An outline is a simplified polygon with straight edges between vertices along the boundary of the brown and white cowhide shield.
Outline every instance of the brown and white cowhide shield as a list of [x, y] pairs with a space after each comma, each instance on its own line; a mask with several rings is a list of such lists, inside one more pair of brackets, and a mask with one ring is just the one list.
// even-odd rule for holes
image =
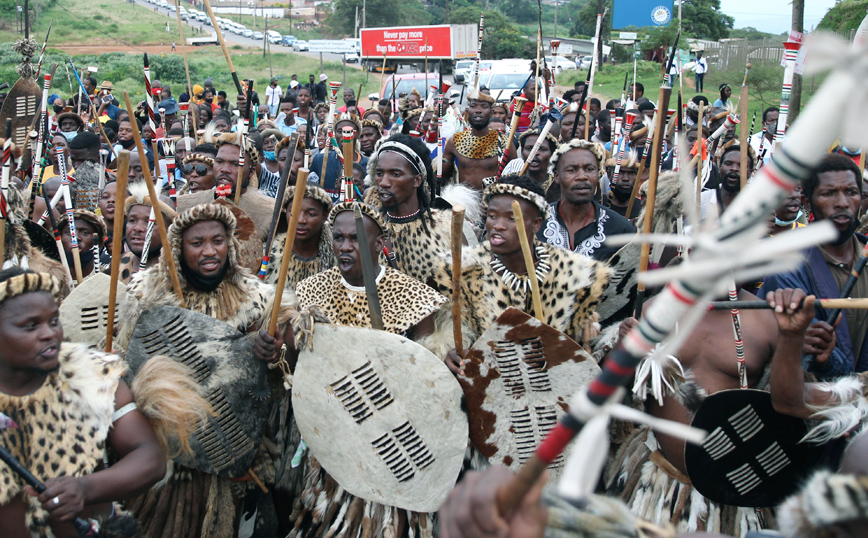
[[[97, 273], [89, 276], [64, 300], [59, 309], [60, 313], [60, 320], [64, 330], [65, 340], [75, 343], [85, 343], [92, 346], [97, 346], [106, 335], [106, 329], [109, 306], [109, 295], [111, 284], [111, 277], [105, 273]], [[118, 281], [118, 297], [124, 297], [126, 286]]]
[[367, 500], [416, 512], [435, 512], [454, 486], [461, 468], [467, 443], [467, 419], [461, 408], [462, 390], [445, 364], [425, 348], [401, 336], [376, 330], [332, 325], [318, 325], [313, 336], [313, 350], [305, 348], [300, 352], [293, 383], [292, 402], [295, 418], [302, 436], [323, 468], [349, 493]]
[[240, 245], [239, 255], [241, 265], [251, 270], [252, 274], [258, 274], [262, 260], [263, 252], [263, 244], [258, 231], [252, 219], [244, 211], [234, 204], [224, 199], [218, 199], [212, 203], [224, 205], [230, 209], [236, 219], [236, 229], [235, 234], [239, 241]]
[[[465, 376], [457, 377], [464, 390], [470, 427], [470, 438], [474, 445], [489, 461], [516, 469], [532, 456], [537, 446], [565, 413], [571, 396], [581, 387], [588, 384], [601, 371], [593, 359], [574, 341], [562, 333], [515, 308], [508, 308], [469, 350], [465, 358]], [[565, 462], [560, 457], [549, 467], [555, 479]]]
[[125, 357], [134, 376], [152, 356], [166, 356], [190, 368], [200, 395], [211, 404], [213, 415], [203, 423], [190, 439], [193, 454], [178, 456], [175, 460], [206, 473], [232, 478], [244, 477], [252, 464], [261, 439], [269, 408], [257, 395], [268, 394], [265, 363], [254, 358], [252, 351], [252, 340], [231, 326], [214, 318], [197, 312], [171, 306], [157, 306], [143, 312], [139, 318]]
[[5, 127], [7, 120], [12, 119], [12, 140], [20, 148], [24, 149], [29, 139], [29, 128], [37, 112], [41, 107], [42, 88], [31, 78], [19, 78], [8, 93], [0, 109], [0, 123], [3, 127], [4, 132], [1, 136], [5, 136]]

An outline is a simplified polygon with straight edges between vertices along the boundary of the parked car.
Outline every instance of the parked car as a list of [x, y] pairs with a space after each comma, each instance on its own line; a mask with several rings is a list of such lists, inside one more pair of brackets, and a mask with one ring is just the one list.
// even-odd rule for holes
[[351, 53], [346, 54], [346, 62], [349, 63], [358, 63], [360, 60], [359, 54], [355, 52]]
[[456, 84], [463, 84], [472, 75], [475, 64], [475, 61], [471, 60], [462, 60], [456, 62], [453, 71], [453, 79]]
[[521, 90], [528, 80], [530, 75], [528, 71], [522, 69], [519, 71], [497, 71], [491, 70], [486, 78], [480, 75], [481, 84], [488, 88], [491, 96], [498, 102], [505, 102], [509, 101], [514, 93]]
[[551, 57], [549, 56], [545, 58], [547, 64], [550, 68], [554, 68], [556, 74], [560, 73], [564, 70], [577, 69], [576, 63], [563, 56]]
[[303, 40], [296, 40], [292, 45], [293, 50], [296, 51], [309, 51], [309, 45], [307, 41]]
[[589, 69], [593, 60], [593, 56], [589, 55], [577, 57], [576, 62], [578, 68], [584, 70]]
[[252, 32], [252, 39], [257, 40], [262, 40], [264, 39], [264, 35], [262, 32], [256, 31], [257, 32]]
[[[254, 38], [254, 32], [248, 29], [246, 29], [241, 32], [241, 36], [249, 38]], [[260, 32], [260, 36], [262, 35]]]
[[289, 46], [291, 47], [297, 40], [298, 39], [294, 36], [290, 35], [286, 35], [282, 37], [281, 42], [282, 45]]

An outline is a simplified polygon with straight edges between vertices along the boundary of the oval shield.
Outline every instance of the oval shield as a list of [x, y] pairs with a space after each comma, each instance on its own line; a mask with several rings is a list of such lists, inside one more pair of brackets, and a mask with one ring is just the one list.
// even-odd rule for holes
[[[61, 322], [64, 329], [65, 340], [76, 343], [85, 343], [95, 347], [106, 335], [109, 295], [111, 283], [111, 277], [106, 273], [97, 273], [91, 275], [84, 280], [81, 285], [77, 286], [63, 302], [59, 309]], [[118, 297], [123, 297], [127, 288], [122, 282], [118, 282]]]
[[807, 434], [807, 426], [804, 420], [778, 413], [774, 410], [769, 392], [749, 389], [734, 389], [721, 391], [707, 397], [696, 412], [691, 425], [709, 432], [702, 445], [685, 444], [685, 463], [688, 474], [695, 489], [710, 500], [729, 505], [748, 507], [771, 507], [779, 505], [785, 498], [797, 491], [811, 471], [810, 446], [799, 441]]
[[260, 440], [268, 411], [268, 406], [258, 404], [251, 394], [267, 391], [264, 373], [267, 366], [253, 357], [251, 340], [231, 326], [209, 316], [177, 307], [159, 306], [142, 312], [127, 350], [126, 359], [134, 376], [151, 356], [165, 355], [189, 367], [200, 387], [199, 393], [211, 403], [214, 414], [196, 433], [190, 441], [194, 454], [191, 458], [177, 458], [183, 464], [207, 473], [233, 478], [244, 476], [250, 467]]
[[318, 325], [313, 337], [313, 351], [302, 349], [294, 375], [292, 401], [296, 420], [302, 436], [323, 468], [348, 492], [363, 499], [416, 512], [435, 512], [453, 488], [462, 466], [467, 442], [467, 419], [461, 408], [461, 389], [444, 363], [423, 347], [403, 337], [382, 331], [333, 325]]
[[[489, 461], [516, 469], [532, 456], [537, 446], [566, 412], [570, 397], [581, 387], [589, 383], [599, 374], [600, 369], [590, 356], [574, 341], [562, 333], [515, 308], [508, 308], [469, 350], [465, 359], [465, 376], [458, 376], [466, 397], [471, 442]], [[564, 463], [562, 455], [549, 467], [553, 479], [557, 478]]]

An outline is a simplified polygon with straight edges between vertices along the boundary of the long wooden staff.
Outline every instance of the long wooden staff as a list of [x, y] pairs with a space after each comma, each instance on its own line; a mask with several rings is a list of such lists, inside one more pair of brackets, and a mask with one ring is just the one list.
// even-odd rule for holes
[[[304, 198], [304, 191], [309, 173], [308, 169], [302, 168], [298, 170], [295, 190], [295, 194], [291, 208], [290, 219], [284, 245], [284, 254], [282, 259], [274, 294], [275, 299], [268, 327], [268, 332], [273, 338], [276, 334], [277, 324], [281, 306], [281, 300], [285, 287], [289, 263], [292, 257], [292, 250], [296, 235], [298, 223], [300, 216], [302, 203]], [[290, 162], [285, 166], [291, 166]]]
[[38, 80], [43, 62], [45, 51], [47, 47], [47, 43], [53, 23], [53, 18], [50, 22], [42, 47], [35, 74], [33, 78], [34, 80]]
[[243, 94], [243, 89], [234, 67], [233, 63], [221, 30], [211, 7], [209, 0], [203, 0], [205, 8], [212, 22], [212, 25], [222, 49], [224, 56], [226, 60], [237, 91], [239, 95]]
[[334, 121], [334, 117], [336, 112], [337, 94], [342, 84], [338, 82], [329, 81], [329, 108], [326, 126], [321, 126], [320, 129], [326, 127], [325, 146], [323, 154], [323, 162], [319, 182], [320, 186], [325, 187], [326, 174], [330, 149], [332, 144]]
[[[89, 97], [88, 97], [92, 118], [98, 130], [101, 134], [104, 140], [108, 143], [109, 140], [99, 119], [97, 109]], [[80, 87], [81, 91], [85, 92], [82, 80], [79, 75], [78, 72], [75, 68], [71, 58], [67, 58]], [[115, 155], [114, 150], [109, 143], [109, 147], [114, 157]], [[85, 96], [87, 97], [86, 91]]]
[[268, 266], [270, 262], [270, 253], [276, 231], [283, 208], [283, 202], [288, 181], [298, 142], [299, 133], [295, 132], [290, 136], [290, 142], [288, 147], [287, 158], [280, 180], [274, 206], [271, 223], [265, 244], [264, 253], [259, 274], [259, 279], [264, 280], [266, 275]]
[[48, 115], [48, 97], [52, 81], [57, 65], [55, 62], [51, 68], [50, 73], [46, 73], [43, 86], [38, 134], [37, 141], [36, 154], [34, 157], [34, 165], [31, 174], [31, 206], [28, 217], [32, 217], [33, 209], [33, 205], [38, 187], [42, 169], [43, 150], [45, 146], [45, 141], [49, 135], [47, 127]]
[[[817, 298], [815, 304], [825, 309], [854, 309], [863, 310], [868, 309], [868, 298], [851, 298], [821, 299]], [[758, 310], [771, 309], [767, 301], [763, 300], [743, 300], [733, 301], [712, 301], [709, 305], [709, 310], [722, 310], [736, 308], [740, 310]], [[804, 303], [803, 299], [799, 306], [800, 309]]]
[[452, 266], [452, 290], [451, 303], [454, 341], [456, 350], [459, 355], [463, 355], [463, 343], [461, 319], [461, 295], [460, 284], [463, 238], [463, 228], [465, 209], [464, 205], [455, 205], [452, 209], [451, 242]]
[[523, 97], [516, 97], [514, 100], [514, 109], [512, 118], [510, 124], [510, 128], [506, 142], [506, 146], [498, 166], [497, 179], [501, 178], [503, 171], [508, 163], [510, 150], [512, 149], [513, 140], [517, 129], [521, 114], [527, 99]]
[[[187, 81], [188, 101], [192, 102], [193, 98], [192, 92], [193, 92], [186, 49], [186, 42], [184, 37], [182, 23], [180, 15], [180, 0], [175, 0], [177, 22], [179, 34], [182, 56], [184, 61], [186, 77]], [[193, 114], [194, 133], [198, 133], [197, 118], [198, 114]], [[185, 127], [185, 138], [188, 134]]]
[[[111, 265], [109, 299], [106, 323], [106, 337], [105, 352], [110, 353], [112, 349], [112, 345], [116, 307], [120, 260], [122, 256], [122, 243], [124, 220], [124, 203], [116, 204], [113, 228], [113, 235]], [[116, 193], [126, 193], [129, 167], [130, 152], [123, 149], [119, 151], [117, 172]]]
[[656, 134], [656, 127], [660, 113], [659, 109], [655, 109], [655, 112], [650, 123], [649, 123], [646, 137], [646, 141], [637, 172], [636, 180], [634, 183], [629, 203], [628, 201], [627, 215], [632, 214], [632, 209], [642, 183], [641, 180], [647, 165], [650, 161], [650, 150]]
[[484, 33], [484, 12], [481, 12], [480, 17], [480, 21], [478, 29], [478, 38], [474, 74], [474, 87], [475, 91], [478, 91], [479, 85], [479, 72], [481, 60], [481, 49]]
[[[594, 53], [591, 65], [589, 81], [586, 87], [587, 91], [587, 102], [590, 103], [590, 100], [593, 93], [593, 87], [599, 51], [601, 48], [601, 33], [602, 21], [608, 11], [608, 6], [602, 14], [597, 15], [594, 46]], [[584, 133], [584, 139], [589, 140], [590, 114], [587, 114]], [[577, 115], [576, 122], [578, 119]]]
[[540, 321], [544, 322], [544, 317], [538, 280], [537, 279], [531, 246], [526, 235], [524, 220], [518, 200], [512, 201], [512, 208], [517, 230], [526, 267], [527, 277], [530, 282], [532, 294], [532, 299], [536, 318]]
[[[173, 256], [171, 254], [171, 247], [168, 238], [166, 225], [159, 205], [160, 201], [155, 189], [147, 162], [147, 158], [139, 129], [136, 122], [132, 122], [133, 135], [143, 170], [144, 178], [155, 215], [157, 225], [164, 251], [164, 255], [174, 290], [182, 308], [185, 308], [185, 302]], [[128, 93], [124, 89], [124, 99], [128, 113], [133, 117], [133, 108]]]
[[[645, 218], [643, 226], [643, 234], [651, 234], [656, 197], [657, 183], [659, 175], [662, 137], [665, 128], [664, 124], [672, 89], [668, 84], [668, 77], [664, 77], [664, 82], [659, 91], [658, 102], [658, 110], [653, 141], [650, 149], [651, 153], [651, 160], [645, 209]], [[635, 314], [637, 318], [641, 315], [645, 292], [645, 283], [640, 280], [637, 287], [637, 295], [635, 307]], [[650, 253], [650, 243], [644, 241], [641, 248], [640, 267], [640, 272], [647, 271]], [[670, 57], [670, 61], [666, 72], [669, 71], [680, 36], [680, 31], [676, 37]], [[639, 176], [635, 182], [639, 183]], [[701, 135], [701, 125], [699, 127]]]
[[362, 266], [364, 283], [368, 302], [370, 320], [372, 328], [376, 330], [384, 330], [384, 323], [382, 319], [382, 312], [378, 295], [376, 278], [378, 273], [376, 264], [368, 246], [369, 242], [367, 236], [361, 211], [361, 207], [357, 201], [354, 205], [354, 216], [359, 248], [360, 260]]
[[748, 93], [747, 78], [752, 65], [751, 63], [746, 63], [745, 72], [743, 82], [740, 88], [739, 105], [741, 119], [741, 123], [739, 131], [740, 161], [740, 176], [742, 190], [746, 186], [749, 173], [748, 166], [748, 152], [747, 148], [748, 144], [748, 132], [746, 123], [748, 111]]
[[[240, 144], [239, 167], [235, 185], [234, 202], [237, 207], [240, 203], [241, 192], [243, 189], [242, 181], [246, 178], [242, 178], [245, 161], [245, 139], [250, 125], [251, 103], [251, 99], [253, 87], [253, 81], [248, 79], [245, 97], [245, 111], [243, 119], [239, 123], [238, 129], [240, 136]], [[249, 170], [248, 177], [252, 171], [253, 170]], [[251, 161], [251, 167], [254, 165]]]

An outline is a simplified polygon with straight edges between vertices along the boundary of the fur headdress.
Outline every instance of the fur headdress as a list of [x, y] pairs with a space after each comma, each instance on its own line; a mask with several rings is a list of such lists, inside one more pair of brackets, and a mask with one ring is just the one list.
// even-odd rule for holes
[[348, 201], [339, 203], [333, 207], [329, 214], [328, 221], [329, 226], [333, 229], [336, 218], [341, 212], [353, 212], [356, 205], [359, 206], [362, 214], [370, 218], [375, 222], [382, 232], [386, 232], [386, 226], [379, 213], [376, 209], [367, 204], [355, 201], [351, 202]]
[[[318, 267], [320, 272], [327, 270], [332, 266], [334, 257], [332, 228], [330, 219], [326, 219], [322, 226], [318, 248]], [[307, 184], [305, 188], [304, 197], [313, 199], [322, 204], [324, 208], [324, 212], [328, 217], [333, 207], [333, 201], [329, 194], [319, 186], [312, 184]], [[286, 187], [283, 210], [285, 212], [294, 199], [295, 191], [295, 185]]]
[[269, 128], [261, 132], [263, 139], [266, 139], [273, 136], [277, 142], [282, 141], [287, 135], [283, 132], [278, 129], [273, 129]]
[[[732, 146], [737, 146], [740, 152], [741, 148], [738, 138], [734, 138], [721, 145], [718, 149], [716, 153], [716, 157], [722, 157]], [[750, 162], [752, 162], [754, 167], [758, 166], [757, 165], [756, 153], [753, 148], [748, 143], [747, 146], [748, 154], [750, 158]], [[747, 171], [750, 175], [751, 170]]]
[[376, 120], [372, 119], [364, 119], [361, 123], [361, 127], [373, 127], [382, 135], [383, 131], [383, 127], [382, 123]]
[[250, 166], [253, 171], [253, 175], [261, 162], [262, 158], [262, 154], [256, 147], [252, 139], [237, 132], [233, 133], [224, 133], [216, 138], [215, 143], [218, 149], [225, 144], [228, 144], [240, 147], [243, 139], [244, 149], [247, 158], [250, 162]]
[[[283, 148], [287, 148], [291, 140], [291, 136], [285, 136], [276, 144], [275, 149], [276, 154], [280, 152]], [[297, 142], [297, 150], [301, 150], [303, 152], [305, 149], [305, 142], [304, 137], [299, 136]]]
[[836, 474], [823, 470], [814, 474], [800, 492], [787, 499], [778, 509], [778, 521], [782, 535], [803, 538], [825, 538], [833, 535], [831, 526], [859, 519], [868, 519], [868, 475]]
[[[126, 198], [124, 205], [124, 215], [128, 214], [132, 206], [137, 205], [144, 205], [149, 207], [153, 207], [149, 194], [147, 186], [143, 181], [128, 184], [128, 189], [130, 196]], [[170, 219], [174, 219], [177, 215], [175, 211], [162, 200], [158, 200], [158, 204], [163, 214]]]
[[[317, 185], [308, 183], [305, 187], [304, 198], [310, 198], [319, 202], [323, 205], [327, 216], [333, 208], [333, 201], [330, 195], [322, 188]], [[296, 185], [291, 185], [286, 188], [284, 199], [283, 208], [285, 211], [294, 198]]]
[[564, 105], [561, 109], [561, 113], [564, 115], [573, 113], [580, 112], [580, 117], [586, 117], [587, 113], [584, 109], [579, 109], [579, 104], [575, 102], [571, 102]]
[[[240, 243], [235, 233], [237, 221], [227, 204], [219, 203], [199, 204], [184, 211], [174, 220], [167, 233], [172, 255], [177, 269], [179, 278], [183, 286], [186, 281], [182, 271], [180, 271], [183, 254], [183, 232], [199, 222], [213, 220], [219, 221], [225, 226], [228, 243], [228, 251], [227, 260], [229, 264], [224, 280], [229, 280], [241, 271], [240, 260]], [[163, 249], [160, 259], [160, 271], [168, 276], [168, 266], [165, 258], [167, 249]]]
[[42, 273], [28, 272], [10, 278], [3, 282], [0, 282], [0, 305], [6, 300], [26, 293], [46, 291], [50, 293], [56, 301], [60, 298], [61, 285], [60, 281], [47, 273]]
[[186, 155], [182, 162], [183, 166], [193, 161], [202, 162], [208, 166], [213, 168], [214, 160], [211, 156], [201, 153], [191, 153]]
[[596, 157], [598, 168], [598, 177], [601, 177], [603, 173], [603, 163], [606, 151], [601, 144], [586, 141], [579, 139], [573, 139], [568, 142], [561, 144], [554, 153], [550, 159], [550, 172], [555, 172], [559, 158], [564, 154], [574, 149], [584, 149], [589, 151]]
[[[105, 222], [104, 222], [103, 218], [90, 211], [79, 209], [73, 209], [72, 211], [75, 221], [85, 221], [93, 226], [98, 237], [98, 243], [102, 245], [103, 240], [107, 235]], [[57, 221], [57, 226], [58, 230], [61, 230], [68, 225], [68, 219], [67, 214], [64, 213]]]
[[337, 125], [342, 122], [350, 122], [354, 124], [357, 135], [361, 130], [361, 123], [357, 115], [345, 112], [335, 117], [334, 125], [334, 129], [335, 137], [339, 138], [340, 133], [340, 129], [337, 128]]
[[[538, 136], [540, 132], [539, 127], [536, 127], [528, 129], [519, 136], [519, 148], [523, 145], [525, 140], [530, 136]], [[558, 150], [559, 144], [558, 139], [550, 132], [546, 134], [546, 139], [553, 144], [553, 153]]]
[[402, 112], [404, 120], [405, 121], [415, 116], [423, 114], [426, 111], [421, 107], [416, 107], [418, 108], [406, 109]]
[[493, 97], [489, 95], [484, 93], [480, 90], [478, 88], [474, 88], [467, 96], [467, 101], [474, 100], [485, 102], [493, 105], [496, 101]]
[[497, 195], [507, 195], [523, 199], [531, 203], [539, 210], [542, 217], [546, 218], [549, 206], [544, 197], [516, 185], [504, 183], [494, 183], [485, 188], [484, 199], [487, 204], [491, 197]]

